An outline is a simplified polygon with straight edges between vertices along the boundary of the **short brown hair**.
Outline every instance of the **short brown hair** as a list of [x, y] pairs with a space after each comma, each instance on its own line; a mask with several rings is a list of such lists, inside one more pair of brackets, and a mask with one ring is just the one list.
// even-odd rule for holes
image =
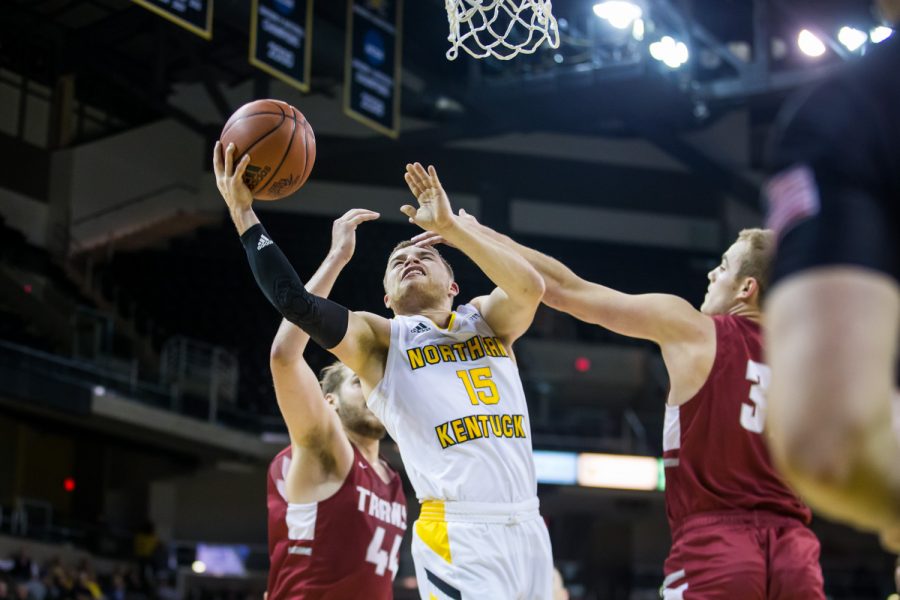
[[320, 376], [320, 385], [324, 394], [335, 394], [345, 380], [349, 370], [341, 361], [336, 361], [322, 369]]
[[[455, 278], [453, 269], [449, 263], [434, 246], [429, 247], [434, 251], [449, 271], [452, 280]], [[415, 245], [411, 240], [403, 240], [394, 247], [389, 254], [389, 257], [399, 250]], [[386, 271], [385, 273], [385, 280], [386, 278]]]
[[769, 273], [774, 251], [775, 239], [773, 230], [755, 228], [741, 230], [736, 241], [746, 242], [748, 247], [737, 274], [737, 278], [751, 277], [756, 280], [759, 288], [759, 300], [763, 298], [768, 288], [769, 280]]

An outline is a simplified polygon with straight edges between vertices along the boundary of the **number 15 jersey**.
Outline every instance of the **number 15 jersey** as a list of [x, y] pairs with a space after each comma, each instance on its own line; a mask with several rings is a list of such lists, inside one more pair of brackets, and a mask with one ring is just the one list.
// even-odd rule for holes
[[535, 498], [537, 486], [532, 451], [530, 424], [525, 397], [517, 367], [508, 348], [496, 337], [475, 307], [463, 304], [453, 313], [446, 329], [440, 328], [424, 316], [397, 316], [391, 320], [391, 339], [383, 378], [368, 397], [368, 406], [379, 418], [398, 445], [408, 475], [420, 500], [513, 503]]

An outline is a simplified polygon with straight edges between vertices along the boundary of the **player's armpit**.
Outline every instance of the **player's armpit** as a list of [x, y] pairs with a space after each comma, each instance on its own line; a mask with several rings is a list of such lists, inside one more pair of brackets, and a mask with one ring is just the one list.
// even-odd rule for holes
[[389, 320], [381, 316], [366, 312], [358, 311], [349, 313], [347, 332], [339, 344], [329, 350], [359, 376], [364, 388], [369, 390], [377, 384], [383, 376], [387, 352], [390, 342], [391, 325]]

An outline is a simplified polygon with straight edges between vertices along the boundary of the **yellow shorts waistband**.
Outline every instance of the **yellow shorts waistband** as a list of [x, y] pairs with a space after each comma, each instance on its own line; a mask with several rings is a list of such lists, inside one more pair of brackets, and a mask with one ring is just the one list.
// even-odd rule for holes
[[538, 497], [534, 497], [525, 501], [513, 503], [460, 502], [458, 501], [424, 500], [421, 505], [419, 519], [425, 521], [466, 522], [475, 523], [502, 523], [511, 524], [536, 518], [540, 518]]

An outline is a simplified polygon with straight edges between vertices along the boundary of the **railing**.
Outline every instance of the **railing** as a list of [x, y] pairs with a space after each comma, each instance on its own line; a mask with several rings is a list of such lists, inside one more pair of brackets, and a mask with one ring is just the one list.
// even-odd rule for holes
[[[255, 433], [283, 429], [280, 419], [260, 415], [239, 409], [234, 403], [236, 396], [236, 374], [225, 376], [218, 374], [218, 384], [214, 379], [205, 389], [207, 394], [213, 394], [214, 402], [210, 402], [210, 397], [182, 388], [176, 395], [171, 384], [156, 383], [139, 380], [127, 361], [118, 369], [102, 365], [95, 362], [61, 356], [0, 340], [0, 366], [6, 366], [18, 372], [94, 390], [101, 388], [118, 393], [125, 398], [188, 416]], [[221, 385], [221, 381], [232, 381], [234, 392], [223, 393], [227, 385]], [[218, 358], [228, 354], [219, 348]], [[236, 362], [224, 370], [237, 369]]]

